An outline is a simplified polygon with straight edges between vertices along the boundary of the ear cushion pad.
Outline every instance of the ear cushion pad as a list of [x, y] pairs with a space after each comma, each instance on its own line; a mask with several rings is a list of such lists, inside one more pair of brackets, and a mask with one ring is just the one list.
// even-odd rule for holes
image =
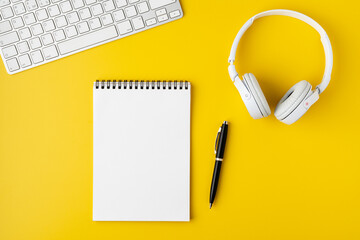
[[271, 113], [271, 111], [267, 101], [256, 78], [252, 73], [248, 73], [243, 76], [243, 79], [245, 84], [248, 88], [249, 90], [252, 94], [263, 116], [266, 117], [270, 115]]
[[282, 120], [291, 114], [294, 110], [305, 98], [311, 89], [312, 87], [310, 83], [304, 80], [294, 85], [281, 99], [277, 105], [274, 113], [275, 117], [279, 120]]

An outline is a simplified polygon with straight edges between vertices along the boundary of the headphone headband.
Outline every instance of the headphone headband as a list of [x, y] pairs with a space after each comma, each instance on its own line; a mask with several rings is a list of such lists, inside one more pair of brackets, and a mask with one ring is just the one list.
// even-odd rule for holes
[[[298, 19], [306, 23], [311, 26], [320, 34], [325, 54], [325, 61], [326, 59], [325, 69], [322, 81], [317, 87], [319, 94], [323, 92], [326, 88], [330, 82], [332, 69], [333, 65], [333, 54], [332, 50], [331, 43], [327, 34], [323, 28], [315, 21], [311, 18], [305, 15], [295, 11], [278, 9], [280, 10], [271, 10], [260, 13], [249, 19], [239, 31], [232, 45], [229, 60], [230, 65], [232, 65], [235, 60], [236, 51], [241, 38], [247, 30], [253, 23], [256, 20], [263, 17], [277, 15], [283, 16], [287, 16]], [[231, 77], [233, 81], [238, 74], [236, 71], [234, 66], [232, 66], [229, 69]]]

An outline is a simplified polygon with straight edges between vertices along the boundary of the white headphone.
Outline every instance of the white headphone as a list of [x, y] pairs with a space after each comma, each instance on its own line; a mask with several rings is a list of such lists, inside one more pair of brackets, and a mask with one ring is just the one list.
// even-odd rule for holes
[[252, 25], [255, 20], [266, 16], [279, 15], [292, 17], [300, 20], [310, 25], [320, 34], [325, 53], [326, 61], [324, 76], [321, 83], [313, 91], [311, 84], [304, 80], [294, 85], [281, 99], [276, 107], [274, 115], [275, 115], [277, 119], [286, 124], [291, 124], [295, 122], [304, 115], [307, 110], [319, 99], [319, 94], [323, 92], [330, 82], [333, 63], [333, 56], [331, 44], [328, 36], [323, 28], [319, 24], [309, 17], [301, 13], [289, 10], [283, 10], [272, 10], [263, 12], [256, 15], [247, 21], [238, 33], [232, 45], [229, 60], [230, 65], [228, 69], [231, 78], [239, 92], [243, 101], [251, 116], [255, 119], [269, 116], [271, 113], [269, 106], [263, 93], [254, 75], [250, 73], [243, 76], [243, 80], [240, 79], [233, 64], [235, 60], [236, 51], [240, 40], [248, 28]]

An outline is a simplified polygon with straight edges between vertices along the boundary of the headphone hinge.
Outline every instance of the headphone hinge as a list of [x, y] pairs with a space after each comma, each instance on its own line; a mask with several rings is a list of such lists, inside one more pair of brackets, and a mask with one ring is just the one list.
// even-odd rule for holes
[[234, 82], [236, 78], [238, 75], [238, 73], [236, 71], [235, 66], [231, 63], [228, 68], [228, 70], [231, 80]]

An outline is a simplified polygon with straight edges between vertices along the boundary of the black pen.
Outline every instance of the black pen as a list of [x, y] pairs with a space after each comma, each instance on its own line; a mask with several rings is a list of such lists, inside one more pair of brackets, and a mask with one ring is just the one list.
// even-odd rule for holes
[[216, 140], [215, 143], [215, 156], [216, 156], [214, 169], [211, 187], [210, 196], [210, 210], [214, 201], [217, 189], [220, 173], [222, 163], [225, 149], [226, 142], [228, 129], [228, 122], [224, 121], [217, 134]]

